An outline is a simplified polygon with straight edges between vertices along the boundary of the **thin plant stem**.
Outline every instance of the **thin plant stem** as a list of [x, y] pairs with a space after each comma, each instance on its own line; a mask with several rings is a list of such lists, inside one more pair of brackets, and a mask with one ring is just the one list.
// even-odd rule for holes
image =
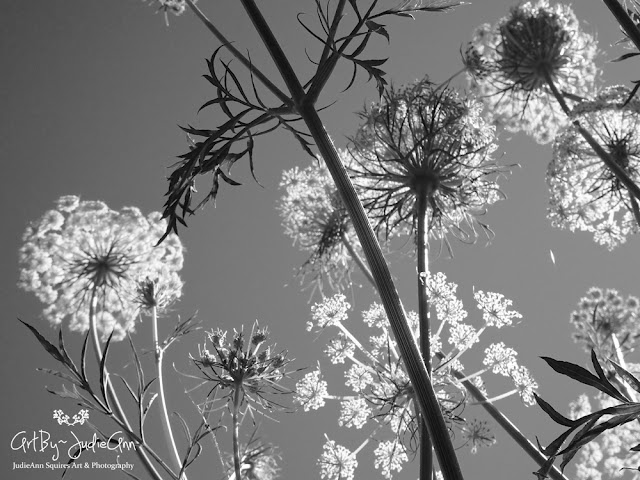
[[305, 123], [321, 155], [325, 161], [350, 216], [375, 280], [376, 285], [406, 366], [408, 375], [414, 387], [420, 408], [428, 425], [430, 435], [433, 440], [441, 469], [446, 480], [462, 480], [463, 476], [438, 400], [431, 384], [429, 375], [407, 321], [404, 309], [378, 242], [337, 151], [314, 106], [307, 97], [294, 71], [254, 0], [241, 0], [246, 12], [260, 36], [288, 88], [297, 112]]
[[635, 44], [636, 48], [640, 51], [640, 30], [638, 27], [630, 17], [618, 0], [602, 0], [609, 9], [616, 19], [631, 41]]
[[[464, 380], [465, 376], [462, 372], [452, 369], [453, 375], [460, 380], [463, 385], [467, 390], [487, 412], [503, 429], [539, 466], [543, 466], [547, 458], [526, 436], [522, 434], [515, 424], [494, 405], [488, 401], [488, 399], [470, 380]], [[569, 480], [554, 464], [548, 473], [552, 480]], [[438, 353], [437, 355], [440, 359], [444, 358], [444, 354]]]
[[466, 67], [463, 67], [463, 68], [457, 71], [444, 81], [439, 84], [435, 89], [434, 92], [436, 92], [442, 88], [446, 86], [455, 78], [466, 71]]
[[[179, 478], [166, 464], [142, 439], [135, 435], [120, 403], [109, 377], [109, 373], [105, 365], [104, 372], [104, 382], [108, 401], [108, 405], [114, 409], [113, 415], [115, 420], [124, 427], [128, 436], [137, 444], [142, 448], [135, 448], [136, 453], [140, 458], [149, 474], [156, 480], [163, 480], [162, 476], [151, 462], [150, 455], [175, 479]], [[91, 296], [89, 316], [91, 335], [96, 358], [98, 365], [102, 364], [102, 351], [97, 328], [95, 313], [97, 302], [97, 290], [94, 286]]]
[[[427, 222], [428, 202], [430, 191], [429, 187], [422, 187], [418, 189], [416, 201], [417, 228], [416, 237], [417, 261], [418, 308], [420, 341], [420, 350], [429, 376], [431, 376], [431, 356], [430, 345], [431, 331], [429, 313], [429, 306], [427, 286], [427, 277], [429, 272], [428, 253], [428, 227]], [[420, 480], [427, 480], [431, 479], [433, 468], [433, 448], [425, 422], [420, 422]]]
[[238, 50], [226, 38], [193, 2], [192, 0], [186, 0], [186, 2], [194, 13], [210, 31], [236, 58], [264, 84], [266, 88], [274, 94], [284, 105], [291, 105], [291, 99], [274, 84], [247, 58]]
[[344, 232], [343, 232], [341, 236], [341, 240], [344, 246], [345, 246], [351, 257], [369, 282], [371, 284], [375, 287], [375, 280], [372, 275], [365, 263], [356, 250], [354, 245]]
[[235, 478], [241, 480], [240, 465], [239, 430], [239, 421], [238, 416], [242, 389], [242, 385], [240, 382], [236, 382], [234, 393], [232, 412], [233, 430], [232, 434], [233, 440], [233, 450]]
[[[158, 400], [161, 413], [161, 421], [166, 441], [171, 451], [175, 466], [178, 472], [182, 472], [183, 468], [181, 458], [176, 444], [169, 417], [164, 386], [163, 361], [165, 348], [161, 346], [159, 340], [157, 307], [154, 306], [151, 310], [153, 343], [155, 350], [155, 357], [158, 379]], [[181, 473], [181, 480], [188, 480], [185, 472]]]
[[[593, 137], [589, 131], [584, 128], [578, 120], [572, 120], [572, 124], [576, 127], [578, 131], [593, 150], [615, 176], [626, 188], [633, 197], [640, 200], [640, 188], [632, 181], [624, 170], [612, 157]], [[545, 80], [553, 95], [560, 105], [566, 115], [571, 119], [571, 112], [563, 96], [558, 90], [553, 80], [548, 72], [545, 72]]]

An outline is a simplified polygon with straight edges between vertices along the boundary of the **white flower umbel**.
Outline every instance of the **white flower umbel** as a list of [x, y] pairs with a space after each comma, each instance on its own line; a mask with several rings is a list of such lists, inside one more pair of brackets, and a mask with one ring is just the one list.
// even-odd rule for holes
[[335, 441], [327, 439], [327, 441], [323, 447], [323, 452], [318, 462], [320, 469], [320, 477], [324, 480], [353, 480], [355, 469], [358, 464], [355, 452], [349, 451], [346, 447], [336, 444]]
[[[363, 433], [366, 442], [373, 439], [379, 443], [376, 452], [376, 466], [386, 478], [391, 478], [391, 473], [400, 471], [409, 454], [416, 454], [419, 425], [416, 417], [415, 394], [398, 351], [397, 345], [391, 335], [388, 319], [381, 305], [374, 304], [362, 313], [362, 325], [353, 325], [349, 318], [349, 305], [343, 295], [337, 294], [312, 307], [308, 330], [318, 334], [329, 334], [325, 352], [334, 366], [344, 365], [344, 384], [351, 392], [347, 395], [328, 395], [326, 382], [322, 377], [319, 369], [306, 375], [297, 385], [296, 402], [306, 411], [321, 407], [329, 400], [339, 400], [341, 405], [338, 423], [341, 427], [354, 428]], [[434, 308], [440, 322], [431, 339], [433, 369], [432, 381], [450, 430], [462, 433], [455, 438], [461, 439], [474, 450], [494, 443], [485, 423], [468, 420], [461, 415], [470, 398], [461, 382], [468, 381], [486, 395], [481, 375], [490, 371], [513, 382], [513, 389], [486, 401], [491, 402], [513, 395], [519, 395], [526, 405], [534, 404], [533, 391], [537, 386], [527, 369], [517, 363], [515, 350], [506, 346], [502, 342], [492, 344], [485, 349], [484, 369], [464, 376], [460, 357], [477, 343], [485, 330], [510, 325], [522, 315], [510, 308], [512, 303], [501, 294], [478, 291], [475, 296], [477, 307], [482, 312], [477, 327], [465, 322], [469, 315], [456, 295], [457, 285], [448, 281], [443, 273], [423, 276]], [[414, 336], [419, 337], [418, 317], [414, 312], [408, 312], [407, 317]], [[360, 341], [354, 332], [369, 328], [368, 341]], [[443, 350], [443, 345], [450, 345], [448, 352]]]
[[468, 72], [472, 90], [482, 99], [493, 122], [509, 131], [524, 131], [534, 137], [537, 142], [543, 144], [552, 141], [558, 129], [568, 124], [569, 120], [553, 95], [551, 84], [566, 96], [586, 96], [591, 91], [598, 71], [594, 62], [597, 51], [596, 42], [592, 36], [581, 31], [577, 18], [569, 6], [560, 4], [550, 5], [547, 0], [540, 0], [536, 2], [525, 2], [511, 9], [510, 14], [493, 25], [486, 24], [477, 28], [470, 44], [478, 69]]
[[110, 209], [105, 203], [97, 201], [81, 201], [77, 196], [66, 196], [59, 199], [55, 208], [30, 225], [25, 232], [19, 258], [21, 267], [19, 286], [34, 293], [45, 305], [43, 316], [54, 326], [66, 321], [72, 331], [86, 332], [89, 328], [91, 303], [98, 329], [105, 340], [113, 331], [113, 341], [122, 340], [127, 332], [135, 331], [135, 322], [143, 301], [140, 296], [140, 284], [146, 281], [153, 281], [157, 290], [163, 292], [162, 303], [166, 306], [181, 296], [183, 283], [177, 274], [183, 265], [183, 247], [177, 236], [169, 235], [162, 244], [155, 246], [166, 229], [166, 223], [157, 211], [145, 216], [136, 207], [126, 207], [118, 211]]
[[380, 103], [373, 105], [360, 114], [364, 121], [352, 142], [351, 152], [353, 159], [349, 165], [350, 174], [375, 227], [387, 236], [415, 234], [417, 230], [417, 205], [426, 199], [427, 231], [431, 237], [446, 242], [447, 235], [452, 235], [464, 241], [474, 241], [479, 231], [491, 232], [480, 219], [488, 206], [503, 198], [496, 181], [505, 168], [497, 165], [492, 156], [496, 148], [494, 127], [486, 124], [481, 114], [482, 105], [469, 96], [464, 98], [452, 89], [438, 89], [426, 78], [400, 89], [391, 89], [385, 92]]
[[[359, 244], [345, 208], [329, 172], [320, 159], [303, 169], [297, 167], [283, 172], [280, 188], [286, 190], [278, 205], [285, 233], [301, 250], [310, 255], [301, 268], [299, 274], [303, 282], [309, 280], [311, 288], [318, 288], [321, 292], [325, 283], [334, 291], [342, 291], [350, 284], [351, 260], [359, 260]], [[341, 152], [342, 161], [347, 161], [349, 157], [347, 152]]]
[[[593, 232], [595, 241], [611, 250], [625, 242], [630, 234], [637, 233], [640, 213], [633, 213], [637, 207], [636, 199], [631, 197], [627, 189], [594, 152], [576, 126], [571, 125], [560, 133], [554, 144], [553, 158], [548, 168], [547, 178], [550, 194], [549, 218], [553, 226], [566, 229]], [[640, 184], [640, 100], [634, 99], [625, 104], [630, 95], [629, 89], [617, 86], [605, 89], [592, 100], [581, 102], [572, 111], [573, 118], [590, 131], [592, 135], [633, 182]]]

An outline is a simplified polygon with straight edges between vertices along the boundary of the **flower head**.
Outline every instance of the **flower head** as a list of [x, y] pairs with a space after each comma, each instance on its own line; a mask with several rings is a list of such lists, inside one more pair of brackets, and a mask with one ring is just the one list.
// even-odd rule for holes
[[473, 454], [477, 453], [479, 447], [489, 446], [495, 444], [496, 440], [488, 426], [487, 422], [475, 419], [463, 426], [463, 435]]
[[323, 452], [318, 462], [320, 469], [320, 477], [324, 480], [353, 480], [354, 476], [354, 471], [358, 464], [355, 454], [350, 451], [345, 447], [337, 444], [333, 441], [328, 439], [323, 448]]
[[630, 296], [625, 299], [616, 289], [601, 289], [593, 286], [578, 303], [577, 309], [572, 312], [570, 319], [576, 330], [572, 336], [577, 343], [581, 343], [586, 351], [595, 350], [599, 353], [601, 358], [617, 358], [612, 337], [615, 335], [624, 353], [633, 348], [637, 339], [640, 335], [640, 300], [636, 297]]
[[516, 311], [507, 310], [512, 304], [511, 300], [506, 298], [500, 293], [489, 292], [485, 293], [479, 289], [474, 295], [478, 308], [483, 311], [483, 318], [487, 325], [499, 328], [506, 325], [512, 325], [513, 319], [522, 318], [522, 315]]
[[[632, 200], [626, 188], [594, 152], [575, 126], [570, 126], [561, 133], [554, 144], [553, 159], [548, 168], [547, 177], [550, 193], [549, 218], [554, 226], [593, 232], [595, 241], [611, 250], [626, 241], [627, 236], [638, 231], [637, 224], [634, 218]], [[637, 135], [640, 130], [640, 100], [634, 99], [625, 104], [630, 92], [624, 87], [609, 87], [592, 100], [582, 102], [574, 108], [573, 117], [592, 133], [595, 139], [606, 149], [613, 159], [635, 183], [640, 183], [640, 140]]]
[[287, 368], [291, 361], [287, 357], [287, 351], [275, 352], [275, 345], [264, 345], [268, 338], [268, 331], [259, 328], [256, 321], [247, 340], [243, 330], [233, 332], [231, 339], [227, 339], [227, 332], [217, 329], [208, 332], [206, 342], [200, 347], [198, 356], [192, 359], [199, 370], [201, 379], [210, 386], [209, 395], [213, 393], [221, 394], [223, 398], [232, 398], [236, 387], [241, 389], [243, 401], [250, 406], [256, 405], [268, 410], [281, 406], [266, 397], [271, 395], [292, 393], [282, 385], [282, 380], [290, 375]]
[[566, 94], [582, 95], [593, 85], [597, 71], [594, 60], [597, 50], [593, 37], [581, 31], [575, 15], [569, 6], [559, 4], [550, 6], [547, 0], [520, 4], [513, 8], [508, 16], [503, 18], [495, 26], [483, 25], [476, 30], [471, 45], [483, 60], [483, 76], [474, 75], [472, 70], [470, 76], [472, 87], [488, 106], [493, 122], [511, 131], [523, 130], [533, 135], [538, 143], [547, 143], [552, 140], [558, 128], [568, 123], [566, 116], [552, 94], [550, 83], [554, 84], [557, 90]]
[[462, 99], [453, 89], [436, 89], [427, 78], [399, 90], [390, 89], [384, 93], [382, 101], [361, 113], [364, 122], [352, 142], [353, 161], [350, 167], [350, 173], [376, 228], [388, 235], [414, 233], [417, 222], [417, 201], [420, 196], [426, 198], [428, 222], [427, 228], [432, 237], [443, 240], [449, 233], [465, 241], [473, 240], [477, 236], [476, 227], [480, 226], [487, 234], [491, 231], [477, 219], [487, 206], [502, 198], [495, 179], [502, 169], [493, 162], [491, 155], [495, 149], [495, 129], [485, 123], [480, 114], [482, 106], [470, 98]]
[[[121, 340], [127, 332], [134, 332], [137, 313], [140, 309], [141, 299], [151, 301], [149, 285], [154, 284], [154, 301], [164, 307], [181, 296], [182, 282], [177, 273], [183, 266], [183, 247], [177, 236], [171, 234], [160, 246], [154, 246], [167, 227], [160, 213], [155, 212], [145, 217], [136, 207], [126, 207], [119, 211], [112, 210], [102, 202], [81, 200], [75, 196], [65, 196], [58, 200], [56, 209], [49, 211], [28, 227], [23, 237], [24, 242], [19, 255], [21, 268], [19, 286], [34, 293], [46, 306], [42, 314], [53, 326], [68, 320], [70, 330], [84, 332], [89, 329], [90, 315], [95, 315], [98, 329], [106, 339], [113, 330], [113, 340]], [[142, 288], [146, 281], [147, 288]]]
[[388, 479], [392, 478], [394, 470], [400, 472], [402, 469], [404, 463], [408, 462], [408, 456], [402, 444], [396, 441], [382, 441], [374, 452], [375, 457], [374, 466], [376, 469], [380, 469], [383, 476]]
[[[300, 271], [303, 281], [309, 277], [312, 283], [321, 289], [325, 281], [331, 289], [340, 291], [350, 284], [350, 259], [347, 243], [355, 247], [358, 243], [347, 212], [340, 198], [339, 193], [328, 171], [319, 157], [316, 162], [304, 169], [296, 167], [283, 173], [280, 188], [286, 190], [278, 206], [285, 232], [301, 250], [310, 254]], [[349, 158], [347, 152], [340, 152], [344, 162]]]
[[302, 406], [305, 412], [312, 409], [317, 410], [325, 405], [325, 398], [329, 396], [327, 389], [327, 382], [321, 379], [321, 373], [319, 369], [305, 375], [296, 385], [296, 392], [294, 395], [294, 402]]

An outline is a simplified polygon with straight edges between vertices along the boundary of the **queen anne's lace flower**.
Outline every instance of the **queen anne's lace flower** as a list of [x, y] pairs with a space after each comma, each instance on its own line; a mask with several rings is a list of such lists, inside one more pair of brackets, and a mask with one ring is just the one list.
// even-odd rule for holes
[[328, 397], [327, 382], [321, 379], [321, 374], [320, 370], [316, 370], [305, 375], [296, 385], [296, 392], [294, 395], [294, 402], [302, 406], [304, 411], [317, 410], [325, 405], [325, 398]]
[[517, 353], [514, 349], [505, 346], [504, 342], [498, 342], [490, 345], [485, 351], [485, 359], [483, 360], [483, 364], [491, 368], [493, 373], [505, 376], [509, 376], [511, 371], [518, 367], [516, 359]]
[[[303, 169], [296, 167], [283, 173], [280, 188], [286, 190], [278, 206], [285, 232], [302, 251], [311, 254], [299, 272], [303, 280], [309, 278], [313, 285], [321, 288], [326, 281], [332, 290], [344, 290], [350, 283], [351, 260], [347, 245], [355, 248], [359, 245], [346, 210], [328, 170], [319, 157], [315, 163]], [[345, 161], [349, 161], [350, 157], [347, 152], [341, 151], [341, 158]]]
[[392, 479], [393, 471], [401, 472], [404, 463], [408, 462], [408, 457], [402, 444], [396, 441], [385, 441], [380, 443], [374, 452], [375, 457], [374, 466], [376, 469], [380, 469], [383, 476], [388, 479]]
[[[386, 479], [399, 470], [410, 455], [417, 453], [417, 440], [420, 426], [416, 413], [415, 391], [408, 377], [396, 343], [391, 333], [388, 319], [382, 306], [374, 303], [370, 308], [362, 312], [362, 327], [373, 330], [366, 341], [361, 342], [353, 332], [359, 327], [347, 318], [349, 306], [343, 295], [336, 295], [312, 307], [312, 327], [317, 330], [334, 331], [325, 350], [334, 364], [344, 364], [344, 385], [351, 390], [347, 395], [328, 395], [326, 384], [318, 371], [310, 373], [298, 383], [296, 401], [307, 410], [324, 405], [326, 400], [338, 400], [341, 404], [338, 424], [343, 427], [355, 427], [367, 437], [355, 451], [354, 455], [373, 439], [379, 444], [375, 451], [376, 465]], [[501, 295], [478, 292], [476, 299], [479, 309], [490, 318], [477, 321], [480, 325], [478, 329], [464, 322], [468, 315], [456, 294], [457, 285], [448, 281], [444, 273], [423, 276], [440, 324], [434, 331], [431, 339], [432, 365], [432, 383], [448, 427], [473, 450], [493, 442], [493, 437], [482, 422], [474, 422], [461, 416], [470, 397], [459, 379], [470, 381], [488, 398], [481, 374], [492, 371], [513, 381], [514, 386], [505, 393], [486, 400], [490, 402], [511, 395], [519, 394], [527, 406], [533, 402], [533, 391], [537, 386], [526, 368], [516, 364], [516, 351], [499, 342], [486, 348], [485, 369], [466, 374], [459, 358], [478, 341], [485, 330], [499, 327], [519, 314], [508, 310], [512, 303]], [[419, 340], [419, 324], [416, 312], [407, 312], [408, 324], [415, 338]], [[452, 346], [448, 352], [443, 351], [443, 345]]]
[[[548, 168], [547, 177], [550, 193], [549, 219], [555, 227], [593, 232], [595, 241], [611, 250], [626, 241], [626, 236], [639, 230], [633, 214], [633, 202], [626, 188], [594, 152], [575, 126], [570, 126], [555, 140], [553, 158]], [[634, 99], [625, 105], [630, 93], [625, 87], [611, 87], [606, 89], [593, 100], [582, 102], [574, 108], [573, 117], [580, 122], [609, 153], [613, 159], [636, 184], [640, 182], [640, 100]]]
[[34, 293], [46, 306], [42, 315], [54, 326], [66, 320], [71, 330], [82, 332], [88, 331], [92, 303], [98, 329], [106, 339], [113, 330], [113, 340], [122, 340], [127, 332], [135, 331], [135, 321], [144, 299], [139, 296], [141, 283], [151, 282], [158, 294], [162, 291], [162, 304], [166, 306], [181, 296], [182, 282], [177, 273], [183, 266], [183, 247], [177, 236], [170, 234], [162, 244], [155, 246], [166, 228], [166, 224], [157, 211], [145, 217], [136, 207], [126, 207], [119, 211], [111, 210], [105, 203], [97, 201], [81, 201], [77, 196], [66, 196], [59, 199], [56, 207], [28, 227], [24, 235], [19, 258], [21, 267], [19, 286]]
[[445, 240], [447, 235], [451, 234], [467, 242], [476, 238], [478, 226], [486, 233], [490, 232], [478, 218], [487, 207], [502, 198], [495, 179], [502, 168], [496, 165], [491, 156], [496, 147], [494, 128], [485, 124], [480, 114], [482, 106], [470, 98], [462, 99], [451, 89], [437, 89], [426, 78], [399, 90], [389, 90], [384, 94], [382, 102], [371, 107], [361, 114], [364, 122], [353, 140], [352, 154], [354, 159], [350, 167], [350, 173], [375, 227], [387, 235], [402, 235], [415, 232], [417, 197], [427, 195], [428, 231], [432, 237]]
[[288, 366], [291, 362], [285, 350], [275, 354], [275, 345], [265, 345], [268, 339], [268, 331], [264, 328], [259, 328], [256, 321], [248, 338], [242, 329], [234, 332], [232, 338], [228, 340], [226, 331], [216, 329], [207, 333], [207, 341], [199, 349], [198, 357], [192, 358], [200, 373], [199, 377], [209, 389], [207, 402], [214, 402], [209, 396], [213, 391], [222, 399], [230, 400], [234, 398], [236, 387], [240, 389], [241, 396], [240, 401], [250, 408], [260, 407], [264, 410], [270, 410], [280, 406], [270, 400], [270, 396], [292, 392], [282, 385], [282, 380], [289, 375]]
[[333, 364], [344, 363], [347, 356], [353, 355], [356, 346], [342, 334], [340, 334], [330, 341], [326, 347], [325, 352]]
[[485, 293], [479, 289], [474, 295], [478, 308], [483, 311], [483, 318], [487, 325], [499, 328], [506, 325], [511, 325], [514, 318], [522, 318], [522, 315], [516, 311], [510, 310], [506, 310], [512, 305], [512, 301], [506, 298], [500, 293], [489, 292]]
[[600, 357], [604, 359], [617, 357], [612, 339], [613, 335], [617, 336], [623, 353], [633, 348], [640, 334], [640, 301], [636, 296], [622, 297], [616, 289], [601, 289], [597, 287], [591, 287], [578, 303], [578, 309], [572, 312], [570, 319], [576, 330], [572, 336], [577, 343], [581, 343], [586, 351], [596, 350]]
[[317, 303], [311, 308], [312, 314], [312, 322], [307, 323], [307, 330], [309, 331], [315, 328], [321, 330], [328, 326], [334, 325], [347, 319], [347, 312], [351, 305], [346, 301], [346, 297], [342, 294], [337, 294], [333, 296], [325, 298], [322, 303]]
[[349, 398], [343, 401], [341, 405], [341, 410], [340, 417], [338, 422], [340, 426], [350, 427], [354, 427], [357, 429], [361, 429], [366, 423], [368, 421], [371, 414], [371, 409], [364, 398], [358, 397], [360, 398]]
[[463, 429], [463, 435], [473, 454], [477, 453], [479, 447], [483, 447], [492, 445], [497, 442], [494, 436], [488, 426], [487, 422], [475, 419], [468, 423]]
[[594, 61], [597, 50], [596, 43], [592, 36], [580, 31], [577, 18], [569, 6], [558, 4], [551, 6], [546, 0], [521, 4], [513, 8], [509, 16], [502, 18], [495, 26], [481, 25], [474, 34], [470, 45], [482, 61], [482, 75], [470, 74], [471, 86], [487, 106], [488, 113], [494, 123], [514, 132], [522, 130], [532, 135], [541, 144], [551, 142], [559, 128], [567, 124], [568, 120], [557, 101], [553, 98], [549, 83], [553, 82], [558, 91], [566, 95], [583, 95], [591, 90], [597, 71]]
[[337, 444], [333, 440], [328, 440], [323, 447], [323, 452], [318, 462], [320, 469], [320, 475], [322, 480], [353, 480], [355, 468], [358, 464], [356, 456], [345, 447]]

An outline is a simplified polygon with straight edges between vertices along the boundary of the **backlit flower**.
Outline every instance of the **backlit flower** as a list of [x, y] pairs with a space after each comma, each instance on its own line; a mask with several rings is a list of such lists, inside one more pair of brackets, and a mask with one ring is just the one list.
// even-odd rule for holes
[[327, 440], [323, 448], [323, 452], [318, 462], [320, 469], [320, 477], [324, 480], [353, 480], [355, 468], [357, 467], [358, 463], [355, 455], [345, 447], [337, 444], [331, 440]]
[[302, 406], [304, 411], [317, 410], [325, 405], [325, 398], [329, 396], [327, 390], [327, 382], [321, 379], [321, 374], [320, 370], [316, 370], [305, 375], [296, 385], [296, 391], [294, 395], [294, 402]]
[[360, 114], [364, 122], [352, 140], [350, 173], [373, 223], [375, 228], [387, 235], [412, 234], [415, 230], [417, 219], [416, 205], [418, 196], [427, 196], [428, 231], [435, 239], [444, 239], [449, 233], [466, 242], [475, 239], [478, 226], [487, 234], [491, 231], [477, 218], [484, 213], [487, 206], [503, 197], [496, 182], [498, 173], [504, 170], [495, 164], [491, 156], [496, 148], [494, 127], [487, 125], [480, 114], [482, 106], [470, 98], [461, 98], [453, 89], [436, 89], [427, 78], [399, 90], [391, 89], [386, 91], [381, 102], [370, 107]]
[[402, 470], [404, 463], [408, 462], [408, 456], [402, 444], [396, 441], [385, 441], [380, 443], [374, 452], [375, 457], [374, 466], [376, 469], [380, 469], [383, 476], [388, 479], [392, 478], [394, 470], [398, 472]]
[[[314, 163], [303, 169], [296, 167], [283, 173], [280, 188], [286, 190], [278, 205], [285, 233], [302, 250], [310, 255], [299, 271], [303, 281], [307, 278], [321, 289], [325, 281], [332, 290], [340, 291], [350, 284], [351, 263], [347, 243], [355, 248], [359, 245], [346, 210], [340, 198], [339, 193], [327, 169], [323, 164], [320, 158]], [[340, 152], [344, 162], [348, 160], [348, 153]]]
[[508, 16], [503, 18], [494, 27], [486, 24], [476, 29], [471, 45], [483, 60], [484, 76], [470, 74], [472, 89], [482, 98], [494, 123], [514, 132], [522, 130], [532, 135], [540, 143], [549, 143], [558, 129], [569, 122], [557, 101], [553, 98], [549, 83], [553, 82], [558, 91], [565, 95], [583, 95], [592, 88], [597, 71], [594, 62], [597, 49], [594, 38], [580, 30], [577, 18], [569, 6], [559, 4], [551, 6], [546, 0], [521, 4], [513, 8]]
[[214, 398], [232, 399], [238, 386], [241, 393], [241, 404], [245, 404], [250, 408], [256, 406], [266, 410], [282, 407], [272, 400], [273, 395], [293, 393], [283, 386], [282, 380], [288, 377], [290, 373], [288, 367], [291, 362], [286, 351], [275, 352], [275, 345], [266, 345], [268, 334], [267, 329], [260, 329], [256, 321], [247, 339], [243, 330], [233, 332], [231, 339], [227, 339], [227, 332], [217, 329], [208, 332], [206, 342], [200, 347], [198, 357], [191, 357], [199, 371], [203, 384], [208, 387], [207, 402]]
[[[626, 236], [639, 230], [633, 215], [633, 206], [627, 189], [593, 151], [590, 146], [573, 125], [561, 132], [554, 145], [553, 159], [549, 166], [547, 176], [550, 193], [549, 218], [554, 226], [593, 232], [595, 241], [611, 250], [626, 241]], [[613, 159], [636, 184], [640, 183], [640, 140], [638, 136], [640, 129], [640, 100], [634, 99], [624, 105], [630, 93], [625, 87], [611, 87], [606, 89], [594, 99], [580, 103], [573, 111], [573, 115], [611, 155]]]
[[89, 327], [90, 303], [94, 303], [94, 313], [98, 329], [106, 339], [113, 330], [113, 340], [122, 340], [126, 333], [135, 331], [135, 320], [145, 295], [139, 295], [143, 282], [152, 282], [156, 293], [162, 292], [162, 301], [156, 295], [155, 300], [165, 306], [181, 296], [182, 282], [177, 273], [183, 266], [183, 247], [177, 236], [171, 234], [160, 246], [154, 246], [166, 228], [166, 224], [157, 211], [145, 217], [136, 207], [126, 207], [119, 211], [111, 210], [104, 202], [82, 201], [76, 196], [65, 196], [58, 200], [56, 209], [51, 210], [29, 226], [23, 237], [24, 244], [20, 250], [20, 287], [35, 294], [46, 306], [42, 314], [54, 326], [68, 320], [70, 330], [85, 332]]
[[463, 429], [463, 435], [473, 454], [477, 453], [479, 447], [483, 447], [492, 445], [496, 443], [495, 437], [489, 428], [487, 422], [475, 419], [468, 423]]
[[576, 330], [572, 336], [577, 343], [581, 343], [586, 351], [593, 349], [603, 358], [617, 358], [612, 336], [616, 336], [623, 353], [633, 348], [640, 334], [640, 300], [636, 297], [630, 296], [625, 299], [614, 289], [601, 289], [593, 286], [578, 303], [578, 308], [572, 312], [570, 319]]

